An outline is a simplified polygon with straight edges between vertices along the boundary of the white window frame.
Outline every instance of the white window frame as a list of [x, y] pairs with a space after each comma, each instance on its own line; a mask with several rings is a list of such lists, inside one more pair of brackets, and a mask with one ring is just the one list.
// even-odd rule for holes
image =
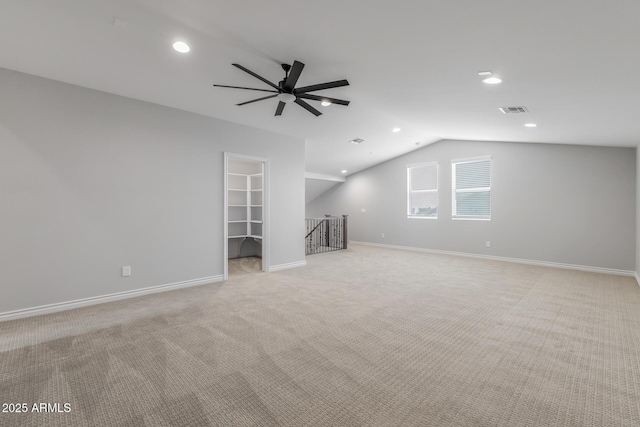
[[[407, 218], [414, 219], [437, 219], [438, 217], [440, 200], [439, 199], [438, 189], [439, 187], [439, 167], [438, 162], [426, 162], [423, 163], [407, 165], [407, 208], [406, 210], [407, 214]], [[435, 189], [425, 190], [412, 190], [411, 185], [411, 169], [421, 167], [426, 166], [436, 166], [436, 185]], [[419, 215], [411, 214], [411, 193], [435, 193], [436, 195], [437, 206], [436, 215], [434, 216]]]
[[[493, 164], [491, 156], [485, 156], [481, 157], [451, 160], [452, 184], [452, 219], [457, 220], [479, 220], [490, 221], [491, 219], [492, 206], [491, 197], [491, 189]], [[456, 165], [461, 164], [473, 163], [487, 160], [490, 161], [489, 181], [489, 187], [478, 187], [463, 189], [456, 189]], [[457, 215], [456, 196], [457, 193], [471, 193], [474, 192], [489, 192], [489, 215]]]

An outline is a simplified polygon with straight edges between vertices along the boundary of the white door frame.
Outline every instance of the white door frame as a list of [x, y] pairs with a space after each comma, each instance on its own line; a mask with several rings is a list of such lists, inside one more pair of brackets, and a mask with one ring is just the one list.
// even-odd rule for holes
[[270, 218], [269, 214], [270, 210], [269, 185], [270, 170], [269, 165], [269, 159], [227, 152], [224, 152], [224, 217], [223, 227], [224, 231], [223, 254], [223, 264], [224, 268], [223, 272], [224, 280], [228, 280], [228, 179], [228, 167], [229, 159], [234, 158], [259, 162], [263, 164], [263, 181], [262, 234], [262, 272], [268, 272], [270, 263], [270, 245], [269, 232]]

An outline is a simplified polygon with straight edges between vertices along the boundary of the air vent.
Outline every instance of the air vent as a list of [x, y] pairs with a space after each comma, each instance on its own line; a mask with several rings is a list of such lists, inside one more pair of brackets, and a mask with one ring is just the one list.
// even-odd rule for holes
[[517, 114], [528, 113], [528, 111], [526, 107], [520, 106], [516, 106], [518, 107], [499, 107], [499, 110], [504, 114]]
[[364, 140], [360, 138], [355, 138], [349, 141], [350, 142], [354, 144], [359, 144], [363, 142]]

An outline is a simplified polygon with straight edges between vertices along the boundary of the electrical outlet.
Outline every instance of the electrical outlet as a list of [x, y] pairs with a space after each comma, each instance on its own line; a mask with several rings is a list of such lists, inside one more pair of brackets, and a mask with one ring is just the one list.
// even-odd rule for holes
[[385, 233], [381, 233], [381, 238], [385, 238]]
[[123, 266], [122, 269], [122, 277], [127, 277], [131, 276], [131, 266]]
[[486, 241], [486, 248], [490, 248], [491, 247], [491, 243], [490, 241]]
[[361, 208], [361, 213], [366, 213], [366, 208]]

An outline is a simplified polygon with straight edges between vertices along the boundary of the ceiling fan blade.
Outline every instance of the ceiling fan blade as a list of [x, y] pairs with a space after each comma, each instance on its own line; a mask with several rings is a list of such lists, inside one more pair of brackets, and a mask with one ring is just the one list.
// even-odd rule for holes
[[302, 87], [294, 90], [294, 94], [300, 94], [320, 90], [346, 86], [350, 83], [346, 80], [340, 80], [338, 81], [329, 82], [325, 83]]
[[279, 90], [279, 87], [262, 77], [257, 74], [238, 64], [232, 64], [232, 65], [242, 70], [267, 84], [277, 90]]
[[239, 89], [250, 90], [267, 92], [276, 93], [278, 93], [278, 91], [263, 89], [253, 88], [241, 87], [235, 86], [221, 85], [217, 85], [215, 84], [212, 86], [217, 87], [232, 88]]
[[308, 99], [318, 101], [328, 101], [334, 104], [342, 105], [347, 106], [349, 105], [350, 101], [333, 98], [320, 96], [309, 94], [304, 93], [302, 94], [297, 94], [297, 97], [305, 99]]
[[308, 111], [317, 116], [321, 115], [322, 113], [313, 107], [303, 100], [297, 97], [296, 98], [294, 102], [299, 105], [306, 109]]
[[286, 104], [285, 102], [280, 101], [277, 107], [275, 114], [275, 116], [280, 116], [282, 113]]
[[291, 92], [294, 88], [299, 78], [302, 71], [305, 66], [306, 65], [296, 60], [293, 64], [288, 76], [285, 81], [284, 88], [285, 92]]
[[240, 106], [255, 102], [267, 99], [276, 97], [277, 95], [277, 94], [275, 95], [271, 95], [264, 97], [259, 98], [248, 101], [241, 103], [235, 105]]

